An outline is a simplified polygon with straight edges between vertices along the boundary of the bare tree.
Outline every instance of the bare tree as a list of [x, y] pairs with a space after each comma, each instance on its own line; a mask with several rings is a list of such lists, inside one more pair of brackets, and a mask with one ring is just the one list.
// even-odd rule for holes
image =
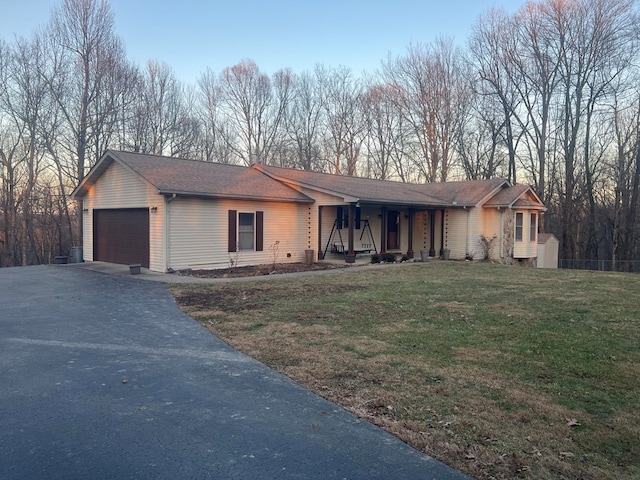
[[294, 146], [294, 149], [298, 163], [293, 166], [307, 170], [322, 171], [321, 156], [321, 130], [324, 107], [324, 103], [317, 78], [313, 73], [304, 72], [294, 77], [293, 84], [293, 93], [286, 117], [286, 132]]
[[415, 165], [423, 175], [427, 182], [446, 181], [453, 163], [457, 139], [462, 133], [462, 127], [469, 101], [470, 90], [463, 74], [462, 53], [453, 44], [452, 40], [440, 39], [428, 46], [410, 45], [406, 56], [390, 60], [383, 65], [383, 74], [386, 81], [405, 93], [396, 97], [401, 103], [399, 107], [412, 131], [412, 138], [416, 145]]
[[472, 109], [463, 126], [463, 131], [458, 140], [457, 153], [466, 178], [470, 180], [489, 179], [497, 177], [508, 178], [512, 172], [511, 155], [513, 151], [505, 146], [509, 144], [517, 145], [504, 138], [512, 135], [506, 124], [510, 121], [504, 117], [503, 105], [497, 102], [493, 95], [479, 94], [472, 101]]
[[291, 97], [291, 72], [285, 70], [277, 72], [272, 79], [260, 71], [257, 65], [252, 60], [245, 60], [234, 66], [224, 69], [220, 77], [220, 83], [224, 95], [226, 119], [235, 131], [237, 140], [231, 146], [237, 156], [246, 164], [269, 162], [275, 146], [280, 137], [286, 109]]
[[5, 128], [6, 148], [0, 147], [6, 185], [4, 207], [9, 212], [5, 219], [5, 229], [13, 229], [10, 235], [5, 233], [5, 241], [9, 242], [14, 238], [20, 238], [20, 265], [28, 265], [35, 251], [32, 237], [34, 216], [34, 194], [43, 165], [43, 153], [40, 146], [45, 127], [43, 120], [47, 104], [48, 86], [40, 74], [44, 60], [44, 53], [39, 35], [32, 40], [17, 39], [13, 49], [2, 48], [2, 73], [0, 77], [0, 111], [6, 119]]
[[[577, 253], [576, 206], [578, 202], [577, 191], [579, 181], [578, 172], [583, 168], [586, 182], [586, 190], [589, 203], [593, 207], [593, 173], [590, 161], [591, 119], [596, 105], [608, 86], [630, 63], [630, 56], [636, 53], [626, 47], [635, 47], [633, 40], [637, 34], [633, 12], [633, 2], [629, 0], [585, 0], [570, 3], [557, 0], [549, 0], [545, 10], [554, 40], [555, 50], [559, 59], [559, 85], [561, 98], [562, 118], [561, 138], [564, 163], [564, 187], [560, 193], [560, 202], [562, 209], [562, 225], [563, 257], [574, 259]], [[587, 243], [593, 243], [594, 221], [594, 208], [590, 208], [591, 217], [587, 223]], [[581, 142], [584, 154], [581, 160], [577, 153]]]
[[[514, 123], [517, 124], [517, 114], [520, 103], [517, 93], [517, 85], [520, 79], [513, 63], [518, 51], [516, 44], [514, 32], [516, 28], [513, 21], [504, 10], [492, 9], [478, 19], [469, 42], [469, 51], [478, 81], [475, 90], [477, 96], [484, 97], [488, 96], [493, 97], [499, 106], [499, 110], [492, 108], [490, 118], [480, 112], [485, 121], [481, 123], [490, 128], [492, 140], [498, 138], [493, 135], [499, 131], [504, 132], [500, 135], [508, 153], [508, 168], [507, 177], [514, 185], [517, 181], [516, 158], [517, 144]], [[486, 171], [486, 175], [492, 175], [493, 168], [489, 165]], [[486, 100], [478, 100], [480, 105], [489, 105]], [[496, 110], [501, 113], [501, 120], [492, 112]], [[477, 165], [473, 170], [477, 170]]]
[[172, 69], [166, 64], [153, 61], [149, 61], [145, 71], [136, 84], [137, 95], [133, 104], [134, 108], [131, 124], [131, 133], [132, 146], [134, 150], [158, 155], [181, 156], [195, 156], [197, 150], [196, 146], [200, 140], [201, 130], [200, 122], [196, 115], [197, 98], [194, 89], [186, 88], [177, 79]]
[[223, 92], [217, 75], [209, 69], [199, 76], [198, 84], [200, 93], [199, 109], [202, 128], [201, 144], [202, 158], [207, 161], [223, 163], [230, 163], [232, 160], [232, 152], [229, 146], [229, 142], [230, 134], [228, 125], [224, 122], [224, 118], [221, 111], [223, 107]]
[[354, 78], [350, 69], [343, 67], [332, 69], [319, 66], [315, 69], [322, 93], [324, 112], [324, 142], [326, 150], [326, 158], [331, 172], [337, 174], [357, 175], [357, 164], [363, 140], [364, 124], [361, 106], [361, 83]]
[[[71, 178], [75, 184], [79, 183], [87, 171], [97, 160], [102, 152], [94, 152], [88, 156], [90, 146], [96, 144], [95, 139], [102, 127], [98, 122], [107, 117], [99, 108], [110, 110], [115, 106], [100, 101], [105, 89], [105, 81], [111, 73], [114, 59], [123, 58], [121, 43], [114, 31], [114, 18], [107, 0], [62, 0], [61, 4], [54, 9], [48, 31], [51, 45], [52, 70], [45, 74], [52, 93], [65, 121], [66, 135], [59, 138], [66, 143], [68, 154], [76, 159]], [[82, 245], [82, 215], [78, 213], [79, 233], [77, 237], [77, 244]]]
[[407, 133], [404, 123], [404, 119], [398, 106], [401, 102], [394, 97], [404, 94], [393, 85], [372, 83], [367, 88], [363, 96], [363, 107], [367, 130], [367, 148], [370, 177], [386, 180], [397, 176], [403, 182], [410, 181], [411, 169], [405, 154], [407, 138]]

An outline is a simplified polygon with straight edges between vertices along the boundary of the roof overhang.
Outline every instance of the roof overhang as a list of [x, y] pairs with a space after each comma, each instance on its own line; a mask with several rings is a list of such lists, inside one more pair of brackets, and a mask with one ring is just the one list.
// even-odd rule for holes
[[278, 197], [270, 197], [246, 195], [220, 194], [203, 193], [187, 191], [160, 190], [158, 193], [167, 196], [173, 196], [187, 198], [197, 198], [220, 199], [246, 200], [251, 201], [261, 201], [283, 203], [306, 204], [311, 204], [316, 202], [310, 198], [304, 199], [285, 199]]

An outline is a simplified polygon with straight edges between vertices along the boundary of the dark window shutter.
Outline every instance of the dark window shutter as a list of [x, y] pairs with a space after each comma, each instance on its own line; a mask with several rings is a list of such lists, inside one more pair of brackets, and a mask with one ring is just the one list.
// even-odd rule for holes
[[338, 229], [342, 229], [343, 227], [343, 207], [339, 206], [337, 208], [337, 227]]
[[257, 211], [256, 214], [256, 251], [263, 251], [264, 224], [264, 211]]
[[237, 210], [228, 210], [228, 252], [236, 252], [237, 246]]
[[360, 207], [356, 207], [355, 218], [355, 229], [361, 229], [361, 209]]

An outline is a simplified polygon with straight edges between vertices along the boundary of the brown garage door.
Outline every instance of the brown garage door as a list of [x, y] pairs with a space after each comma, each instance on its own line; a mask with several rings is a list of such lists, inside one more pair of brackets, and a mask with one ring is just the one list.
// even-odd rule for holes
[[94, 260], [123, 264], [140, 264], [144, 267], [149, 268], [149, 210], [145, 209], [103, 209], [93, 210]]

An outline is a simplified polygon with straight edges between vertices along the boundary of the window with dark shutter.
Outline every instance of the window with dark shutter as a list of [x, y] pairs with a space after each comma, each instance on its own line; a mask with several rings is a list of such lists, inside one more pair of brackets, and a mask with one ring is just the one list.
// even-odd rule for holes
[[264, 211], [257, 211], [256, 214], [256, 251], [263, 251], [264, 226]]
[[237, 210], [228, 210], [228, 252], [237, 252]]

